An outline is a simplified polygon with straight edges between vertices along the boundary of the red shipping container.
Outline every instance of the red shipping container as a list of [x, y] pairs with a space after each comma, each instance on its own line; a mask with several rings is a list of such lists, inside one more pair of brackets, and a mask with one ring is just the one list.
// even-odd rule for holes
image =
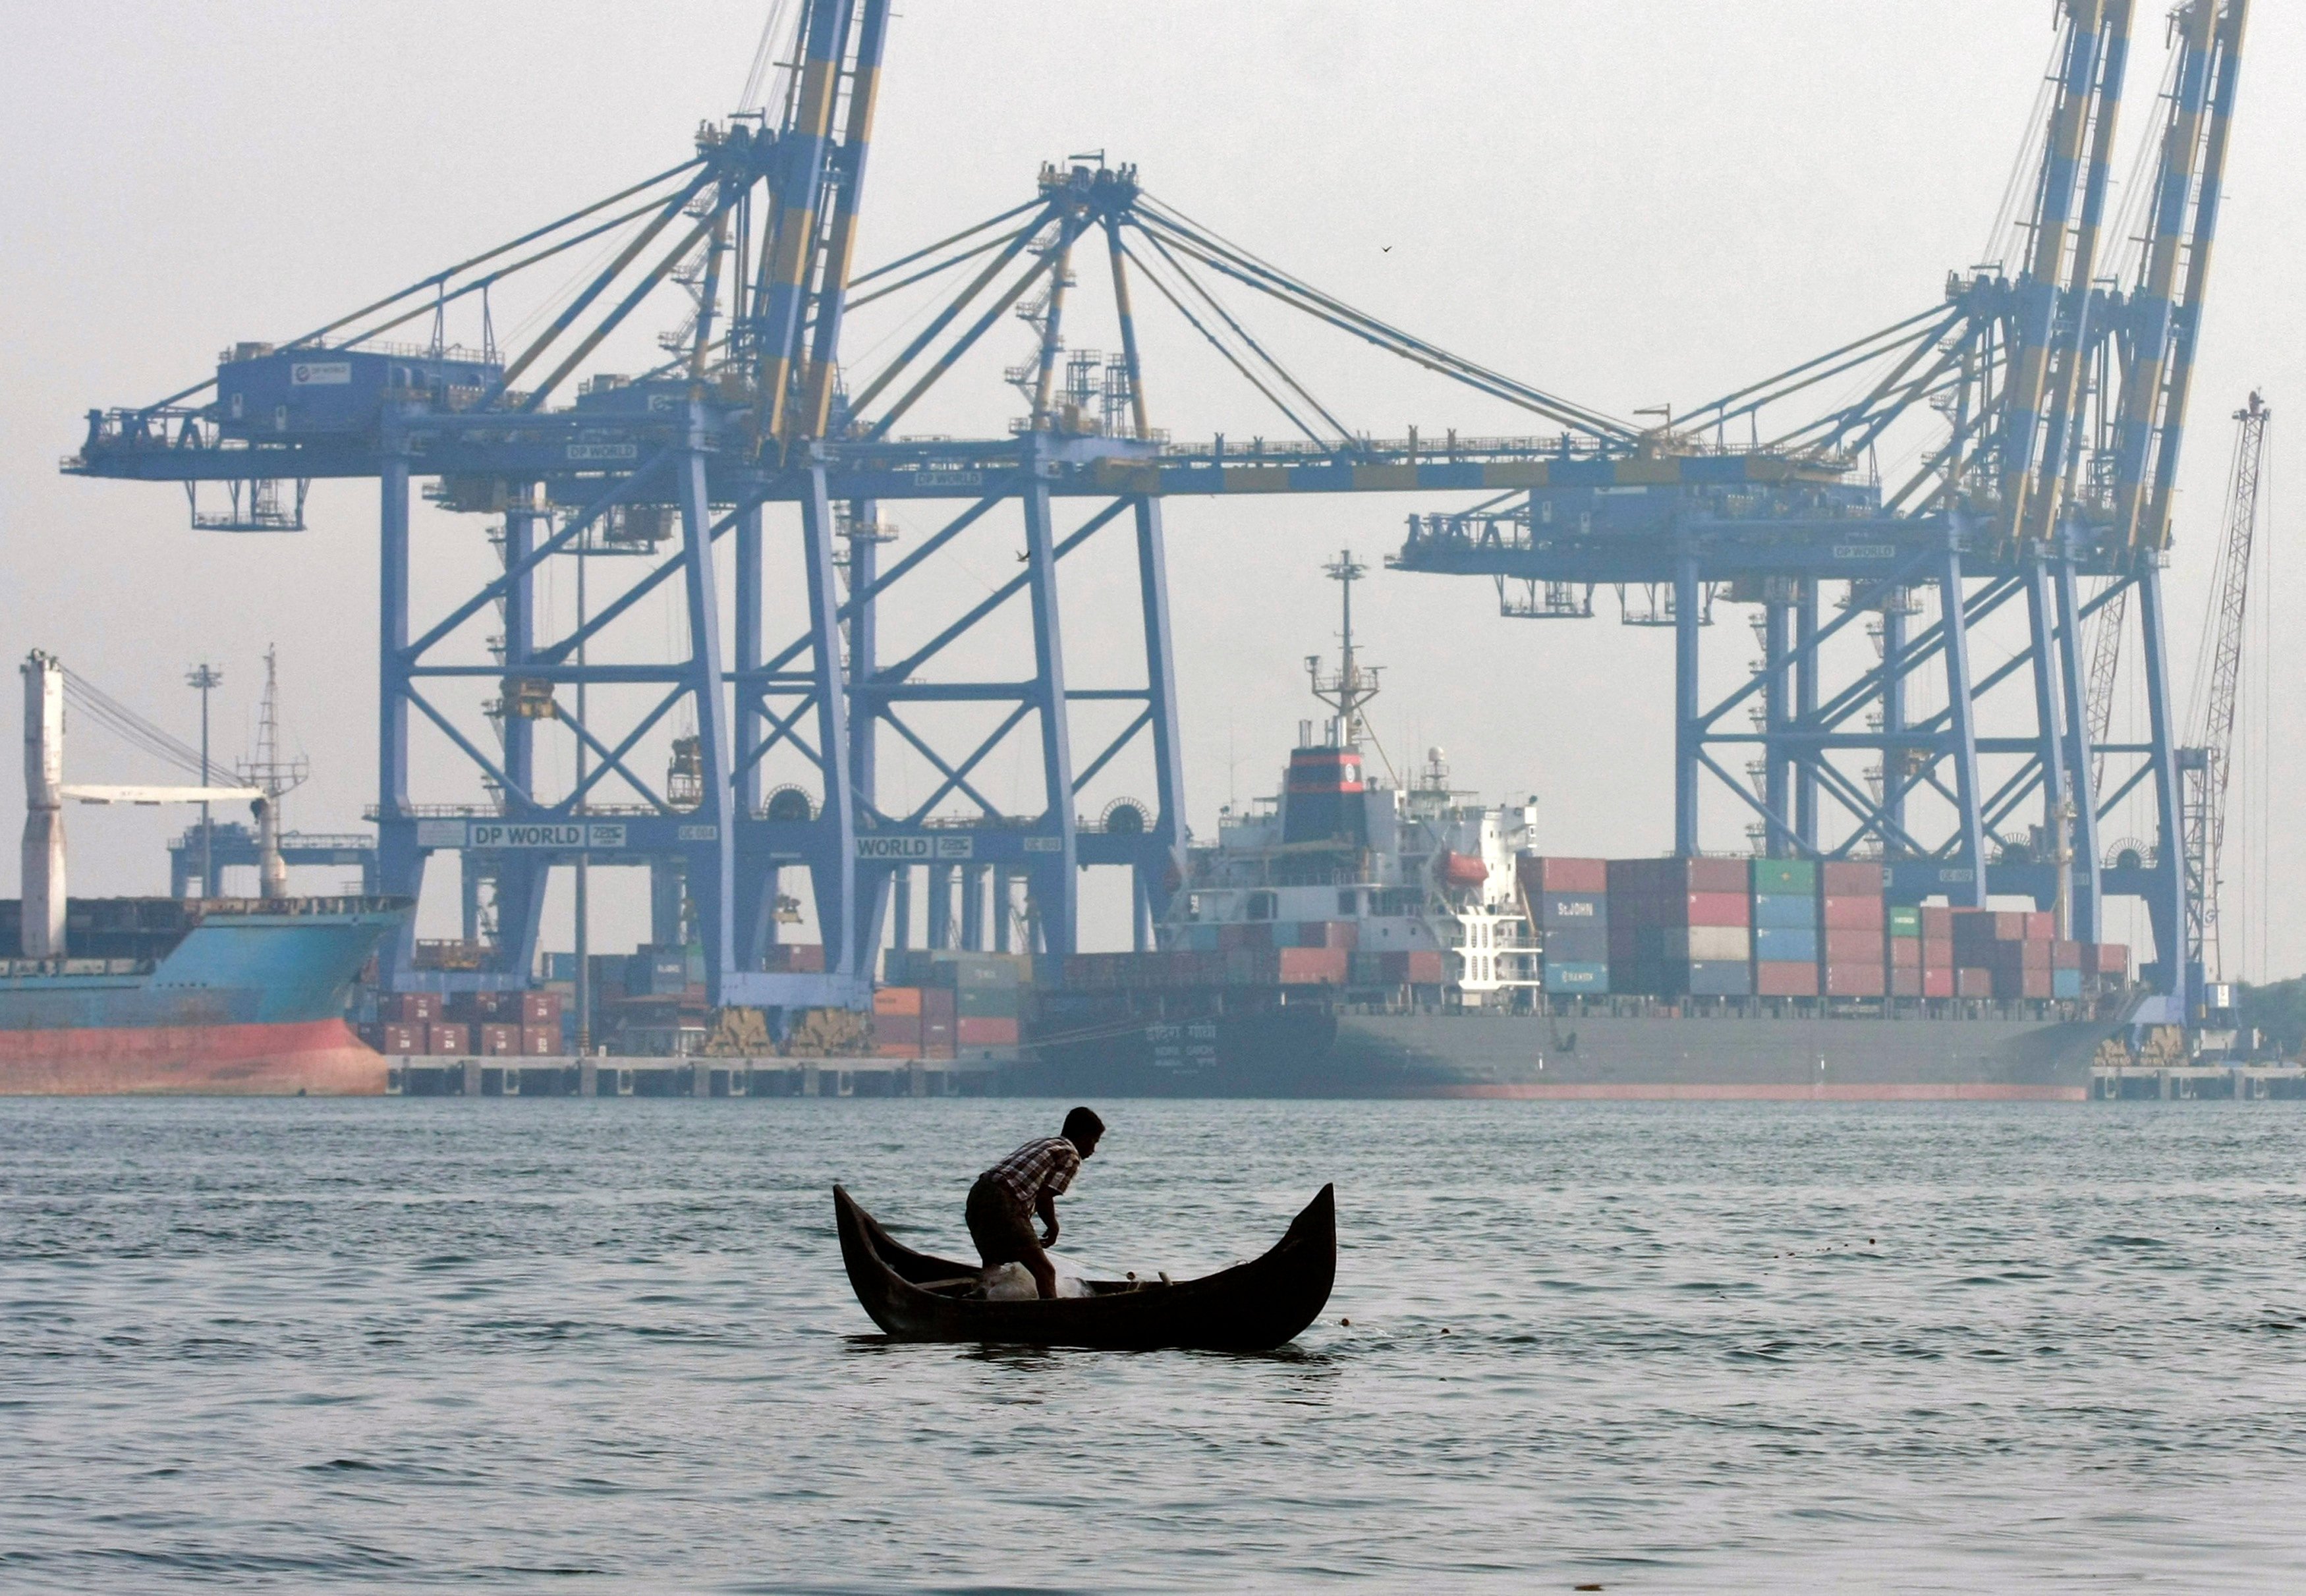
[[1931, 998], [1951, 998], [1956, 994], [1956, 973], [1950, 965], [1926, 966], [1921, 974], [1921, 995]]
[[[1887, 942], [1892, 970], [1919, 969], [1923, 968], [1925, 943], [1910, 937], [1892, 937]], [[1900, 995], [1919, 995], [1916, 993]]]
[[2082, 958], [2082, 944], [2070, 940], [2057, 940], [2051, 943], [2051, 968], [2054, 970], [2080, 970], [2083, 968]]
[[380, 1051], [389, 1054], [404, 1055], [423, 1054], [425, 1050], [423, 1026], [389, 1020], [379, 1027], [380, 1037]]
[[1344, 948], [1290, 948], [1278, 951], [1277, 980], [1280, 985], [1345, 985], [1350, 952]]
[[560, 993], [553, 991], [530, 991], [521, 994], [521, 1022], [524, 1027], [551, 1027], [557, 1029], [563, 1013], [563, 998]]
[[1878, 929], [1826, 929], [1822, 935], [1822, 959], [1826, 965], [1854, 964], [1870, 964], [1878, 969], [1883, 965], [1883, 940]]
[[1923, 906], [1920, 910], [1923, 938], [1926, 941], [1951, 942], [1952, 935], [1953, 911], [1950, 907], [1935, 906]]
[[1299, 926], [1296, 947], [1313, 949], [1337, 949], [1350, 952], [1357, 948], [1359, 926], [1354, 921], [1329, 920], [1303, 922]]
[[2024, 917], [2025, 926], [2024, 936], [2027, 941], [2051, 942], [2056, 937], [2055, 918], [2054, 912], [2027, 912]]
[[1954, 910], [1952, 920], [1952, 937], [1957, 943], [1965, 946], [2001, 941], [2017, 942], [2024, 939], [2026, 917], [2022, 913], [1967, 909]]
[[459, 1023], [435, 1021], [426, 1026], [426, 1052], [434, 1056], [464, 1054], [471, 1052], [469, 1027]]
[[956, 1039], [961, 1046], [1012, 1046], [1018, 1043], [1020, 1036], [1019, 1020], [1013, 1017], [979, 1017], [961, 1016], [956, 1021]]
[[520, 1029], [518, 1026], [500, 1021], [488, 1021], [479, 1025], [479, 1052], [484, 1056], [517, 1056], [520, 1052]]
[[427, 1023], [441, 1019], [441, 998], [438, 993], [421, 993], [386, 994], [380, 1001], [380, 1017], [389, 1021], [407, 1024]]
[[1746, 926], [1751, 924], [1751, 898], [1742, 892], [1691, 892], [1669, 907], [1681, 917], [1669, 923], [1687, 926]]
[[563, 1051], [562, 1034], [558, 1022], [551, 1025], [531, 1025], [522, 1027], [519, 1031], [520, 1042], [519, 1051], [525, 1057], [557, 1056]]
[[2006, 1000], [2050, 998], [2052, 991], [2051, 971], [2021, 967], [2014, 969], [2005, 964], [1994, 971], [1993, 988], [1995, 998]]
[[[925, 1036], [929, 1035], [930, 1028], [940, 1022], [949, 1026], [956, 1015], [958, 996], [954, 989], [948, 987], [925, 987], [920, 990], [920, 1011]], [[1132, 963], [1147, 962], [1132, 959]]]
[[918, 1042], [894, 1042], [882, 1041], [876, 1038], [874, 1056], [887, 1059], [914, 1059], [921, 1056], [921, 1050]]
[[1956, 966], [1955, 945], [1951, 940], [1934, 939], [1926, 936], [1920, 944], [1922, 967], [1926, 969], [1952, 969]]
[[918, 1015], [898, 1015], [876, 1013], [872, 1023], [872, 1033], [877, 1045], [902, 1046], [909, 1051], [918, 1050], [922, 1036], [921, 1020]]
[[1748, 889], [1748, 864], [1745, 859], [1670, 857], [1608, 861], [1605, 868], [1610, 892], [1669, 898], [1691, 892], [1746, 892]]
[[1963, 998], [1988, 998], [1994, 995], [1994, 978], [1991, 971], [1981, 968], [1959, 968], [1955, 972], [1955, 995]]
[[[1889, 973], [1889, 995], [1898, 998], [1918, 998], [1926, 995], [1924, 972], [1917, 968], [1894, 968]], [[1949, 988], [1951, 984], [1949, 972]]]
[[1863, 929], [1872, 931], [1878, 939], [1885, 925], [1884, 900], [1878, 897], [1844, 896], [1825, 896], [1820, 900], [1820, 922], [1826, 930]]
[[[874, 1011], [876, 1017], [910, 1017], [917, 1020], [921, 1011], [921, 988], [907, 986], [883, 986], [874, 992]], [[1096, 984], [1089, 980], [1073, 981], [1074, 966], [1087, 966], [1089, 961], [1085, 956], [1067, 960], [1069, 983], [1087, 986]]]
[[1881, 897], [1885, 890], [1885, 874], [1883, 866], [1877, 864], [1849, 861], [1825, 861], [1821, 863], [1818, 872], [1819, 892], [1824, 897]]
[[1524, 892], [1533, 896], [1547, 892], [1605, 893], [1609, 891], [1610, 863], [1601, 859], [1523, 855], [1516, 860], [1516, 878]]
[[1815, 963], [1767, 960], [1756, 962], [1754, 967], [1755, 995], [1766, 996], [1815, 997], [1819, 992], [1819, 970]]
[[2127, 980], [2130, 971], [2130, 953], [2127, 944], [2096, 943], [2084, 945], [2085, 960], [2083, 967], [2086, 972], [2099, 977]]
[[822, 943], [776, 943], [766, 951], [765, 963], [767, 970], [782, 973], [823, 973], [824, 969], [824, 956]]
[[1885, 994], [1885, 971], [1879, 963], [1868, 964], [1827, 964], [1824, 973], [1824, 994], [1829, 996], [1880, 997]]

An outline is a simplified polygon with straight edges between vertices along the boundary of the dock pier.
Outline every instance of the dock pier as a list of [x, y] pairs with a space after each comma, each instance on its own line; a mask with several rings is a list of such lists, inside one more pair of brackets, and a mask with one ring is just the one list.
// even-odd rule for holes
[[2171, 1065], [2096, 1065], [2091, 1071], [2090, 1099], [2094, 1101], [2139, 1100], [2190, 1101], [2306, 1100], [2306, 1067], [2297, 1063], [2254, 1064], [2210, 1063]]
[[568, 1057], [394, 1058], [387, 1066], [386, 1095], [411, 1097], [927, 1097], [983, 1095], [989, 1091], [995, 1063], [990, 1059], [924, 1061], [866, 1057], [820, 1058]]

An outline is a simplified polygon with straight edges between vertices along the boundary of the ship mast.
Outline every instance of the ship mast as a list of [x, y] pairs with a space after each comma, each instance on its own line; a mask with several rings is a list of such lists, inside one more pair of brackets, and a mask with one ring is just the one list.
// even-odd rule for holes
[[286, 792], [302, 784], [309, 775], [309, 762], [302, 756], [285, 759], [280, 752], [276, 646], [269, 646], [265, 657], [266, 679], [261, 698], [255, 758], [240, 763], [239, 776], [244, 785], [260, 789], [265, 795], [258, 806], [260, 896], [269, 900], [286, 898], [286, 868], [280, 849], [279, 801]]
[[1362, 667], [1354, 647], [1351, 594], [1353, 585], [1366, 575], [1367, 567], [1354, 560], [1349, 549], [1341, 550], [1339, 559], [1324, 567], [1325, 573], [1342, 586], [1341, 662], [1334, 674], [1324, 674], [1320, 655], [1307, 656], [1305, 661], [1313, 695], [1333, 710], [1329, 733], [1332, 746], [1358, 750], [1367, 730], [1362, 708], [1379, 694], [1379, 667]]

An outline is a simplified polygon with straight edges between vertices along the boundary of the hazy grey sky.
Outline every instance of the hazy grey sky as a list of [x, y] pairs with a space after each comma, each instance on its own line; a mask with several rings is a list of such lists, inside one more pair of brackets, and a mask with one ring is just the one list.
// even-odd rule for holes
[[[860, 259], [881, 260], [1027, 198], [1040, 161], [1101, 147], [1167, 202], [1351, 302], [1488, 364], [1613, 413], [1701, 400], [1935, 302], [1946, 271], [1979, 259], [2054, 39], [2046, 0], [1776, 0], [1768, 4], [910, 4], [893, 26]], [[201, 379], [228, 341], [282, 337], [684, 157], [696, 123], [733, 108], [765, 7], [755, 0], [652, 7], [548, 3], [56, 6], [13, 3], [0, 81], [0, 303], [8, 380], [0, 389], [0, 649], [40, 647], [188, 735], [196, 722], [183, 670], [201, 656], [223, 663], [219, 746], [244, 747], [266, 641], [280, 644], [291, 730], [316, 768], [291, 820], [312, 829], [354, 824], [373, 783], [374, 502], [365, 486], [316, 487], [309, 533], [269, 539], [190, 533], [178, 491], [59, 478], [87, 406], [143, 401]], [[1362, 593], [1366, 649], [1388, 667], [1376, 729], [1396, 759], [1440, 742], [1469, 787], [1540, 795], [1550, 850], [1651, 853], [1670, 842], [1669, 639], [1602, 618], [1566, 627], [1503, 620], [1483, 584], [1380, 575]], [[1301, 656], [1332, 649], [1332, 593], [1317, 567], [1344, 543], [1373, 559], [1399, 543], [1402, 516], [1444, 504], [1373, 497], [1241, 504], [1174, 499], [1167, 507], [1192, 819], [1206, 832], [1226, 797], [1268, 792], [1305, 700]], [[2251, 27], [2171, 572], [2184, 696], [2237, 404], [2258, 384], [2274, 406], [2279, 463], [2298, 397], [2305, 226], [2280, 150], [2300, 149], [2306, 29], [2294, 8], [2259, 4]], [[1313, 384], [1360, 430], [1528, 433], [1533, 420], [1333, 340], [1289, 343]], [[1172, 323], [1149, 332], [1154, 419], [1181, 437], [1283, 435], [1283, 423]], [[70, 817], [81, 891], [162, 891], [164, 819], [81, 810]], [[477, 518], [420, 517], [419, 604], [443, 605], [489, 562]], [[1017, 405], [993, 368], [1021, 357], [1016, 337], [915, 421], [922, 431], [1000, 434]], [[2271, 858], [2271, 973], [2306, 967], [2306, 881], [2294, 847]], [[2306, 768], [2296, 710], [2285, 704], [2241, 784], [2293, 791]], [[2149, 124], [2161, 59], [2157, 8], [2142, 7], [2122, 124], [2131, 141]], [[1120, 658], [1100, 634], [1112, 586], [1087, 567], [1066, 597], [1088, 666]], [[2301, 631], [2285, 507], [2276, 497], [2274, 618], [2281, 636]], [[1724, 683], [1754, 653], [1742, 610], [1728, 610], [1706, 645]], [[149, 774], [90, 731], [72, 748], [77, 775]], [[1737, 846], [1741, 817], [1718, 798], [1707, 807], [1708, 844]], [[995, 539], [964, 576], [995, 579], [1008, 554]], [[15, 834], [21, 795], [0, 782], [0, 826]], [[852, 358], [889, 331], [859, 320]], [[910, 533], [931, 514], [892, 511]], [[633, 895], [612, 911], [630, 936]]]

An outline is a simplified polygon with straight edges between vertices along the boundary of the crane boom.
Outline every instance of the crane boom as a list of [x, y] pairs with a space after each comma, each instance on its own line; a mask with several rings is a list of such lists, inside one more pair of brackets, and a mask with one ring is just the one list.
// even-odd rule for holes
[[2204, 670], [2197, 668], [2195, 741], [2201, 756], [2190, 764], [2185, 837], [2189, 884], [2190, 952], [2212, 979], [2221, 976], [2218, 925], [2220, 867], [2251, 559], [2256, 532], [2266, 426], [2270, 414], [2259, 393], [2251, 392], [2246, 407], [2233, 414], [2238, 423], [2220, 564], [2211, 601], [2209, 629], [2204, 640]]

